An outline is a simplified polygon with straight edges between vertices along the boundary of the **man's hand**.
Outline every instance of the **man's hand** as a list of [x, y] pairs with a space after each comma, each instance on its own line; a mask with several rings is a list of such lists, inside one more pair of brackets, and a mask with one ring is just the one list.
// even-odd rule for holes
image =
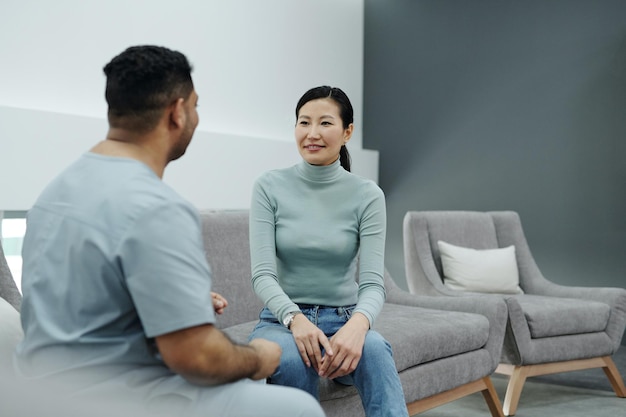
[[319, 371], [319, 375], [332, 379], [350, 374], [356, 369], [361, 357], [366, 335], [370, 325], [369, 321], [362, 313], [356, 313], [352, 317], [336, 334], [331, 337], [330, 342], [334, 355], [324, 355]]
[[213, 292], [211, 292], [212, 300], [213, 307], [216, 314], [222, 314], [224, 310], [228, 305], [228, 303], [226, 299], [221, 295], [217, 293]]
[[322, 360], [321, 346], [325, 349], [325, 356], [333, 357], [333, 350], [329, 341], [325, 334], [302, 314], [297, 314], [294, 318], [290, 327], [291, 330], [302, 359], [308, 368], [312, 366], [319, 373]]
[[235, 344], [221, 331], [211, 324], [205, 324], [176, 331], [155, 337], [158, 349], [166, 365], [174, 372], [179, 374], [192, 383], [202, 385], [215, 385], [227, 383], [246, 378], [262, 379], [272, 374], [278, 366], [282, 352], [278, 344], [265, 340], [257, 339], [246, 345]]
[[249, 344], [257, 353], [260, 366], [257, 372], [251, 376], [251, 379], [256, 380], [264, 379], [272, 375], [279, 365], [282, 352], [281, 346], [274, 342], [263, 339], [253, 339]]

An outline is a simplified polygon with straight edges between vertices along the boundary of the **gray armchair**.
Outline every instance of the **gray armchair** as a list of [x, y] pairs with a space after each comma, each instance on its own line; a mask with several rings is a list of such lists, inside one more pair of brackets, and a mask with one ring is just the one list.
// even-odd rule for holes
[[20, 320], [19, 311], [21, 303], [21, 295], [12, 277], [11, 272], [7, 264], [0, 241], [0, 393], [12, 392], [6, 387], [14, 385], [13, 356], [13, 351], [23, 336]]
[[520, 286], [524, 294], [491, 295], [504, 298], [508, 308], [508, 321], [501, 360], [496, 372], [511, 376], [503, 405], [505, 415], [515, 415], [524, 383], [527, 377], [591, 368], [603, 368], [618, 397], [626, 397], [624, 383], [611, 357], [619, 348], [626, 324], [626, 288], [588, 288], [558, 285], [546, 279], [536, 264], [527, 243], [518, 213], [510, 211], [482, 212], [452, 211], [432, 211], [428, 212], [410, 211], [405, 216], [403, 225], [404, 255], [408, 287], [411, 293], [435, 296], [468, 296], [467, 292], [453, 290], [444, 284], [444, 276], [438, 240], [458, 246], [480, 250], [502, 248], [514, 245]]

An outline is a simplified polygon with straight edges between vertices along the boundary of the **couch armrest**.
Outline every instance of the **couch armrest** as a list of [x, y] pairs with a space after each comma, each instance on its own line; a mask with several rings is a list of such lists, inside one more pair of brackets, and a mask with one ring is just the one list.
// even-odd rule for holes
[[411, 294], [397, 287], [391, 278], [387, 274], [385, 281], [387, 295], [386, 302], [394, 304], [406, 305], [438, 310], [463, 312], [479, 314], [484, 316], [488, 319], [490, 326], [488, 343], [485, 346], [492, 359], [493, 371], [497, 367], [500, 361], [507, 321], [507, 307], [505, 302], [500, 296], [490, 295], [470, 295], [462, 297], [430, 296], [426, 296]]
[[1, 244], [0, 246], [0, 298], [2, 298], [10, 304], [19, 312], [20, 310], [22, 297], [16, 285], [9, 268]]

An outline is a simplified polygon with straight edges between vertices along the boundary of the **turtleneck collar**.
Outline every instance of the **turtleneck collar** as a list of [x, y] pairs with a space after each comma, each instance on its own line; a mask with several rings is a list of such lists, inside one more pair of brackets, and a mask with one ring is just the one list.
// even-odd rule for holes
[[296, 165], [298, 172], [306, 179], [318, 182], [322, 182], [334, 180], [340, 176], [344, 170], [340, 162], [339, 157], [335, 162], [329, 165], [323, 166], [314, 165], [310, 164], [303, 159], [300, 164]]

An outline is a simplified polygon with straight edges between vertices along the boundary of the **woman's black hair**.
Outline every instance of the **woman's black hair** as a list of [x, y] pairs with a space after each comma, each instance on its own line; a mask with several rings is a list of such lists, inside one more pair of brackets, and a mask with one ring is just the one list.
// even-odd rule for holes
[[[342, 120], [344, 129], [347, 129], [353, 122], [353, 108], [348, 97], [340, 88], [327, 86], [318, 86], [310, 89], [301, 97], [296, 106], [296, 119], [298, 118], [300, 109], [308, 102], [316, 99], [329, 98], [336, 102], [340, 109], [340, 116]], [[340, 148], [340, 161], [341, 165], [345, 170], [350, 171], [351, 167], [351, 159], [349, 153], [345, 144]]]

